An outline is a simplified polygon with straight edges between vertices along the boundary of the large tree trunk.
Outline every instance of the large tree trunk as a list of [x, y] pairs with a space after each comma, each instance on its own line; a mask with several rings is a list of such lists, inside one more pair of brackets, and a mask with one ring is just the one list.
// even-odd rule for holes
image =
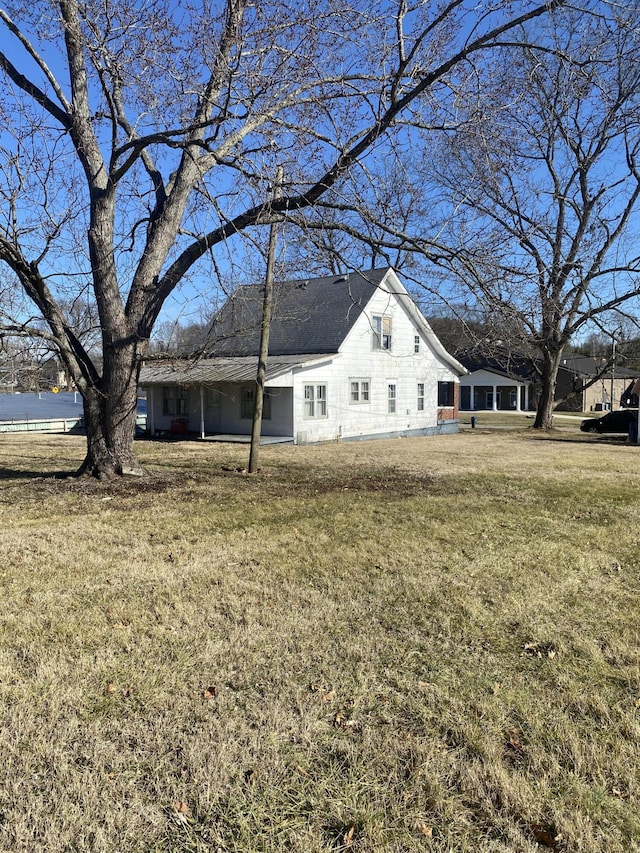
[[558, 370], [562, 354], [562, 350], [556, 352], [545, 352], [542, 359], [541, 390], [540, 396], [537, 407], [536, 416], [534, 421], [533, 428], [538, 429], [552, 429], [552, 417], [555, 406], [555, 395], [556, 391]]
[[87, 455], [77, 474], [88, 474], [105, 479], [126, 474], [141, 475], [143, 471], [136, 460], [133, 447], [136, 419], [139, 366], [135, 347], [128, 345], [116, 353], [112, 352], [104, 363], [104, 376], [83, 397], [87, 444]]

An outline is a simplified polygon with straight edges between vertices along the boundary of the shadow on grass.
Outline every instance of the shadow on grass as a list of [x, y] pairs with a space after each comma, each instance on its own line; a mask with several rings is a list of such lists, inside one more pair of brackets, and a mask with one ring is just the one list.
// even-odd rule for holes
[[625, 447], [638, 447], [639, 445], [630, 444], [626, 435], [574, 435], [570, 433], [542, 433], [535, 436], [537, 440], [545, 442], [568, 443], [586, 445], [596, 445], [601, 444]]
[[22, 470], [0, 467], [0, 480], [9, 480], [13, 479], [18, 480], [53, 479], [58, 480], [72, 478], [76, 476], [76, 470], [54, 471], [42, 471]]

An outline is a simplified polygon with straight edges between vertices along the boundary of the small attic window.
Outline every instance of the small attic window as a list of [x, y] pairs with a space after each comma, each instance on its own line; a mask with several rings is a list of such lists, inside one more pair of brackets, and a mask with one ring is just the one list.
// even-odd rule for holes
[[417, 333], [414, 337], [414, 353], [419, 353], [420, 351], [420, 337]]
[[391, 343], [392, 339], [391, 330], [391, 317], [382, 315], [374, 315], [372, 318], [373, 338], [372, 342], [374, 350], [391, 350]]

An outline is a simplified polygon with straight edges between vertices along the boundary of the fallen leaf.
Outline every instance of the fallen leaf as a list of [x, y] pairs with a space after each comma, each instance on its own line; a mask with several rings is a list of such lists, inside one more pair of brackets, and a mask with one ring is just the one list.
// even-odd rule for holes
[[108, 682], [106, 686], [105, 687], [103, 692], [105, 696], [109, 696], [113, 695], [116, 691], [117, 690], [116, 685], [112, 682]]
[[309, 780], [313, 780], [313, 778], [310, 774], [309, 772], [299, 765], [297, 765], [295, 769], [299, 773]]
[[126, 699], [131, 697], [133, 694], [133, 689], [129, 684], [122, 689], [121, 693], [122, 697]]
[[548, 824], [534, 824], [530, 826], [535, 839], [538, 844], [553, 850], [557, 850], [561, 838], [557, 833], [555, 826]]
[[523, 752], [523, 746], [521, 738], [521, 732], [515, 728], [511, 728], [508, 733], [508, 739], [507, 746], [517, 752]]
[[191, 814], [191, 809], [186, 801], [178, 801], [173, 804], [173, 809], [174, 813], [183, 815], [188, 816]]
[[347, 719], [344, 709], [340, 707], [334, 716], [333, 721], [334, 726], [339, 727], [344, 727], [345, 723], [346, 723]]
[[348, 717], [344, 708], [340, 708], [333, 717], [333, 725], [346, 731], [358, 732], [361, 731], [362, 726], [359, 722]]
[[541, 644], [534, 642], [524, 644], [523, 649], [524, 650], [523, 654], [534, 656], [539, 658], [546, 657], [550, 659], [554, 659], [558, 653], [554, 646], [549, 643], [545, 644]]
[[426, 838], [433, 838], [433, 827], [423, 822], [418, 822], [416, 826], [417, 830]]
[[349, 828], [345, 833], [343, 837], [343, 842], [346, 847], [350, 847], [352, 844], [355, 832], [355, 824], [351, 824]]
[[258, 777], [259, 773], [258, 769], [254, 767], [246, 771], [244, 777], [245, 784], [249, 785], [253, 785], [256, 781]]
[[203, 692], [203, 698], [208, 701], [212, 700], [216, 697], [217, 691], [216, 686], [208, 686]]

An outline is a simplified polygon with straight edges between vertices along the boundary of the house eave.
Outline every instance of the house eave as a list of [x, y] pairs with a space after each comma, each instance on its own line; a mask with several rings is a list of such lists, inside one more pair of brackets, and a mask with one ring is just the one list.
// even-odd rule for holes
[[[256, 381], [258, 365], [258, 356], [238, 356], [236, 357], [216, 357], [194, 361], [176, 359], [145, 363], [141, 371], [139, 383], [141, 387], [153, 387], [175, 385], [186, 387], [224, 383], [238, 384]], [[301, 354], [288, 356], [276, 356], [268, 358], [266, 366], [266, 381], [271, 382], [297, 369], [304, 368], [320, 361], [332, 358], [333, 354]]]

